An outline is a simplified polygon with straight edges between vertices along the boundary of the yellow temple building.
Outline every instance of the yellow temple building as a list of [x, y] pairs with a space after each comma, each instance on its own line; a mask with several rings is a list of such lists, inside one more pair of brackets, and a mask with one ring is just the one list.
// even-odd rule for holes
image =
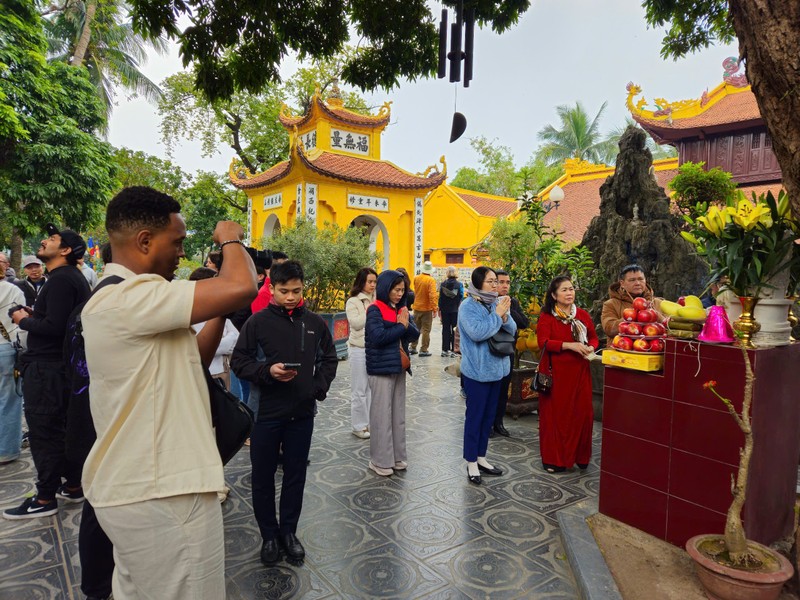
[[284, 106], [279, 117], [290, 138], [290, 157], [259, 174], [251, 173], [235, 160], [231, 165], [229, 176], [234, 186], [244, 191], [248, 198], [248, 233], [251, 243], [270, 236], [303, 217], [321, 227], [326, 221], [343, 227], [363, 226], [370, 237], [371, 248], [379, 254], [379, 269], [404, 266], [411, 272], [418, 272], [425, 258], [425, 237], [429, 230], [424, 202], [427, 196], [446, 180], [446, 165], [441, 157], [442, 168], [429, 167], [422, 173], [413, 174], [381, 158], [381, 134], [390, 121], [390, 106], [387, 102], [375, 115], [358, 114], [344, 107], [337, 87], [325, 101], [316, 92], [305, 115], [294, 115]]

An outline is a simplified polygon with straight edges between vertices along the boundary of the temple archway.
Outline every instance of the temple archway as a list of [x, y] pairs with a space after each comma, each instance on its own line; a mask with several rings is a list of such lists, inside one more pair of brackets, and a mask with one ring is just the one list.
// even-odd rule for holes
[[281, 232], [281, 224], [276, 214], [271, 214], [267, 219], [264, 225], [263, 232], [263, 237], [266, 239], [278, 234]]
[[386, 227], [380, 220], [373, 216], [369, 215], [361, 215], [352, 220], [349, 227], [358, 227], [363, 228], [368, 236], [370, 245], [370, 251], [379, 253], [378, 266], [378, 270], [390, 268], [390, 242], [388, 232]]

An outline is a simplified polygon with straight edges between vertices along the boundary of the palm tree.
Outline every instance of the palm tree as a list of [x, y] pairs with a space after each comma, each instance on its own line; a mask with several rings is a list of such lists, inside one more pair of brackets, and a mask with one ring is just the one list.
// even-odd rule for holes
[[549, 124], [539, 131], [537, 135], [539, 140], [545, 144], [537, 151], [537, 157], [550, 165], [563, 163], [566, 158], [577, 158], [594, 163], [604, 163], [614, 158], [614, 149], [602, 135], [599, 128], [599, 122], [608, 102], [604, 102], [597, 114], [592, 120], [580, 102], [576, 102], [574, 106], [566, 105], [557, 106], [556, 110], [560, 121], [560, 129]]
[[67, 3], [64, 9], [43, 19], [48, 45], [49, 60], [66, 62], [78, 66], [82, 65], [87, 68], [109, 115], [112, 111], [117, 87], [121, 88], [134, 95], [139, 95], [152, 102], [158, 101], [162, 94], [158, 85], [145, 76], [139, 68], [147, 59], [146, 49], [149, 45], [160, 54], [167, 52], [167, 40], [163, 37], [147, 39], [134, 32], [132, 23], [128, 16], [128, 5], [118, 0], [87, 0]]

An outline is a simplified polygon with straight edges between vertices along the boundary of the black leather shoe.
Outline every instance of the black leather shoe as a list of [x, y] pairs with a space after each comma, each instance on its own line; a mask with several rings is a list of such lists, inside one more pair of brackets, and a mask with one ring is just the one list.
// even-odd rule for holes
[[281, 559], [281, 551], [278, 542], [275, 538], [263, 541], [260, 556], [262, 563], [268, 566], [274, 566]]
[[485, 474], [495, 476], [499, 476], [503, 474], [503, 470], [496, 467], [489, 468], [482, 465], [478, 462], [478, 467], [479, 471]]
[[481, 477], [480, 475], [474, 476], [469, 474], [469, 469], [467, 469], [469, 482], [476, 485], [481, 485], [482, 481]]
[[305, 550], [301, 543], [294, 533], [286, 533], [281, 538], [281, 543], [288, 559], [297, 562], [303, 561], [305, 557]]
[[510, 435], [509, 431], [505, 428], [503, 424], [500, 424], [493, 427], [493, 431], [498, 434], [505, 437], [510, 437]]

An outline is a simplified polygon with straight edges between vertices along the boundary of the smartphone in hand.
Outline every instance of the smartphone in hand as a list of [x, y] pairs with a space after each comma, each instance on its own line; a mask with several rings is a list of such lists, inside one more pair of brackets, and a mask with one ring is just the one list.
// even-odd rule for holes
[[296, 370], [300, 368], [302, 363], [286, 362], [284, 363], [283, 364], [283, 369], [286, 370]]

